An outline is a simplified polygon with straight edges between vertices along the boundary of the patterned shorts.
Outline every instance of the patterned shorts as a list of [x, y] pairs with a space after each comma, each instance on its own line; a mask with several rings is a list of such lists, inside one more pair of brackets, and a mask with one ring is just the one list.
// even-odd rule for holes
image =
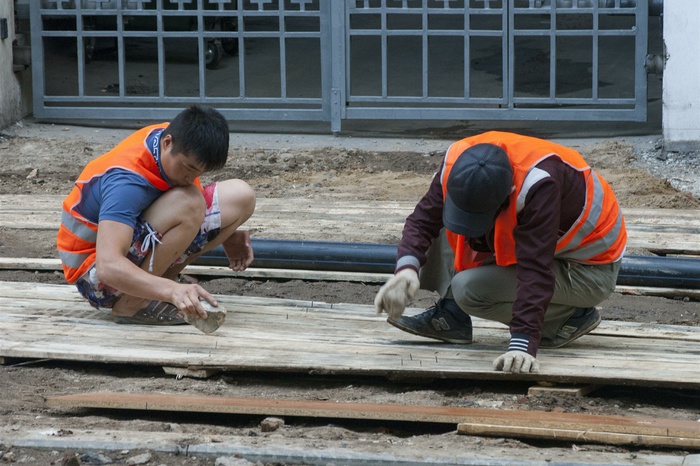
[[[205, 218], [198, 234], [186, 250], [173, 264], [179, 264], [185, 261], [188, 257], [201, 251], [205, 245], [219, 234], [221, 227], [221, 216], [216, 186], [216, 182], [204, 187], [203, 192], [207, 206]], [[111, 309], [123, 293], [114, 288], [100, 282], [97, 278], [96, 268], [94, 264], [76, 283], [77, 290], [96, 309]], [[157, 244], [162, 238], [162, 234], [154, 230], [143, 218], [139, 217], [135, 226], [131, 245], [126, 255], [127, 259], [139, 267], [151, 250], [153, 244]], [[153, 236], [156, 241], [151, 240]]]

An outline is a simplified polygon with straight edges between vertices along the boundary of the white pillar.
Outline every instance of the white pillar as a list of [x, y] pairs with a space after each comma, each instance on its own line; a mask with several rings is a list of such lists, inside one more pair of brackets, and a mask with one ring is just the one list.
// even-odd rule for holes
[[698, 0], [665, 0], [663, 6], [663, 36], [665, 45], [666, 61], [663, 73], [663, 94], [662, 123], [664, 143], [666, 150], [675, 151], [693, 151], [700, 150], [700, 5]]

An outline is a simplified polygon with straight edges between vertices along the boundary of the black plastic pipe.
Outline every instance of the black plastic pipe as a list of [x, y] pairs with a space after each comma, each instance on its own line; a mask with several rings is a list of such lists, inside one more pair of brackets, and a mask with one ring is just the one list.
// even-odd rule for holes
[[669, 257], [628, 255], [623, 258], [617, 281], [617, 285], [696, 289], [700, 289], [700, 259]]
[[[397, 245], [370, 243], [353, 243], [291, 240], [252, 239], [255, 259], [251, 267], [371, 273], [393, 273], [397, 250]], [[700, 289], [700, 259], [629, 255], [623, 258], [617, 282], [619, 285], [696, 289]], [[228, 261], [222, 248], [218, 247], [197, 259], [195, 265], [228, 266]]]
[[[262, 239], [252, 239], [251, 244], [253, 248], [255, 257], [252, 267], [267, 268], [315, 270], [374, 273], [393, 273], [395, 265], [397, 246], [388, 244], [364, 243], [354, 243], [310, 241]], [[196, 265], [228, 266], [228, 261], [222, 248], [218, 247], [205, 255], [201, 256], [195, 261]]]

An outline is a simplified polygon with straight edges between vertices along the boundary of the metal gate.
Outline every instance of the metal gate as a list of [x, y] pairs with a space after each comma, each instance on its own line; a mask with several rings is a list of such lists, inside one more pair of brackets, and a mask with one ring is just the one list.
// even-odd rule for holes
[[332, 131], [340, 131], [343, 119], [598, 120], [646, 120], [647, 1], [637, 0], [43, 0], [31, 3], [34, 115], [40, 119], [167, 119], [192, 102], [215, 106], [230, 120], [297, 120], [328, 122]]

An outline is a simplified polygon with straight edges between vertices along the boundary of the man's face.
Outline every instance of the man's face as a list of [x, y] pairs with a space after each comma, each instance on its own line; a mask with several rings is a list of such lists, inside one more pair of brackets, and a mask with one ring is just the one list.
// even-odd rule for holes
[[182, 153], [174, 153], [173, 148], [172, 135], [166, 135], [161, 141], [161, 164], [166, 176], [174, 186], [187, 186], [193, 184], [194, 180], [205, 172], [202, 166], [194, 158]]

